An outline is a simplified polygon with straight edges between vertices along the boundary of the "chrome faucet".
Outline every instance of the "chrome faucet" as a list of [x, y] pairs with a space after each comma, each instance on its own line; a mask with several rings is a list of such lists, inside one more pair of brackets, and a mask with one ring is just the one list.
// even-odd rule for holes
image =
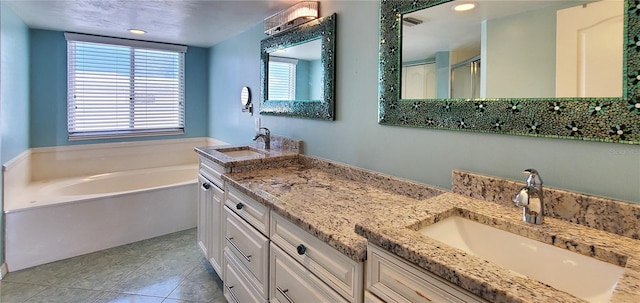
[[516, 206], [523, 206], [523, 221], [528, 223], [539, 224], [543, 224], [543, 212], [544, 206], [543, 199], [542, 180], [535, 169], [527, 169], [522, 172], [528, 175], [527, 181], [527, 185], [521, 189], [514, 198], [513, 201]]
[[[268, 128], [262, 127], [261, 127], [253, 138], [252, 140], [255, 141], [260, 138], [262, 138], [264, 142], [265, 148], [266, 150], [270, 150], [270, 132]], [[265, 134], [260, 133], [260, 130], [265, 130], [264, 133]]]

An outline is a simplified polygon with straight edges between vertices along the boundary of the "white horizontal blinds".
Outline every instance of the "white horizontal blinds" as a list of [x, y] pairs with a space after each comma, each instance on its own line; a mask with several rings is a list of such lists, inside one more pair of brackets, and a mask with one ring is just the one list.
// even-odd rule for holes
[[84, 139], [94, 137], [112, 137], [180, 133], [184, 133], [184, 52], [180, 52], [91, 42], [68, 40], [68, 130], [70, 139]]
[[271, 58], [268, 65], [268, 100], [295, 100], [295, 79], [296, 77], [295, 73], [297, 60], [284, 60], [280, 58]]

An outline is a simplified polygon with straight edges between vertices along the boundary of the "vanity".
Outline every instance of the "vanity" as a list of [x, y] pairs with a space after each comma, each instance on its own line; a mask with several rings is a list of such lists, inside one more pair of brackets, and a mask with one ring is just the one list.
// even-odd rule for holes
[[[258, 149], [235, 147], [259, 153], [237, 152], [234, 159], [224, 154], [233, 152], [233, 148], [196, 148], [201, 158], [201, 177], [211, 182], [211, 164], [218, 164], [216, 192], [219, 198], [208, 199], [214, 211], [200, 213], [198, 240], [208, 239], [206, 254], [224, 281], [224, 296], [231, 302], [497, 302], [633, 302], [640, 298], [640, 249], [637, 223], [626, 227], [598, 226], [587, 217], [573, 218], [598, 229], [568, 222], [560, 211], [568, 203], [587, 201], [586, 209], [612, 210], [611, 216], [623, 214], [628, 220], [640, 213], [640, 206], [590, 196], [567, 198], [561, 190], [548, 189], [550, 214], [540, 226], [522, 222], [521, 210], [488, 197], [479, 200], [477, 195], [495, 190], [493, 197], [512, 196], [523, 183], [454, 171], [454, 193], [426, 185], [318, 158], [287, 152], [268, 156]], [[485, 255], [476, 250], [468, 250], [448, 241], [485, 227], [485, 248], [502, 248]], [[524, 239], [533, 241], [519, 246], [529, 250], [551, 249], [551, 256], [566, 253], [568, 257], [537, 264], [535, 258], [506, 246]], [[460, 229], [459, 235], [444, 234], [436, 229], [448, 231], [468, 221], [478, 225]], [[498, 240], [500, 232], [519, 238], [515, 240]], [[532, 266], [542, 274], [530, 273], [518, 264]], [[497, 188], [481, 191], [473, 190], [489, 184]], [[449, 226], [449, 220], [464, 220]], [[489, 258], [501, 253], [503, 257], [496, 259]]]

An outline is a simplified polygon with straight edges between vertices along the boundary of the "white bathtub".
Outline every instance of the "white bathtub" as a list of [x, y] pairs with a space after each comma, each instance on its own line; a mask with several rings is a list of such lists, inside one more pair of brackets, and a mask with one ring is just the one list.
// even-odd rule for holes
[[7, 267], [9, 272], [145, 239], [189, 228], [196, 227], [197, 165], [169, 166], [168, 167], [118, 172], [85, 177], [60, 179], [30, 183], [22, 192], [11, 197], [6, 197], [4, 208], [6, 217], [5, 242]]

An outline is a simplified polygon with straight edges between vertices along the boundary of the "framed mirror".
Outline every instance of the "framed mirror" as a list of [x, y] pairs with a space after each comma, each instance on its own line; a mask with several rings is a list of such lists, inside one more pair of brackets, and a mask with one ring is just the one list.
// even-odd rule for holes
[[[630, 0], [608, 1], [474, 1], [475, 11], [455, 12], [453, 6], [470, 1], [431, 0], [413, 1], [382, 0], [381, 5], [379, 79], [379, 124], [388, 125], [559, 138], [634, 144], [640, 144], [640, 12], [640, 3]], [[571, 14], [610, 11], [610, 15], [600, 16], [589, 24], [572, 24], [588, 18]], [[596, 67], [600, 68], [598, 72], [587, 74]], [[566, 57], [572, 54], [582, 57]]]
[[260, 114], [331, 120], [334, 119], [335, 98], [334, 100], [336, 13], [304, 24], [291, 30], [261, 40], [261, 99]]

